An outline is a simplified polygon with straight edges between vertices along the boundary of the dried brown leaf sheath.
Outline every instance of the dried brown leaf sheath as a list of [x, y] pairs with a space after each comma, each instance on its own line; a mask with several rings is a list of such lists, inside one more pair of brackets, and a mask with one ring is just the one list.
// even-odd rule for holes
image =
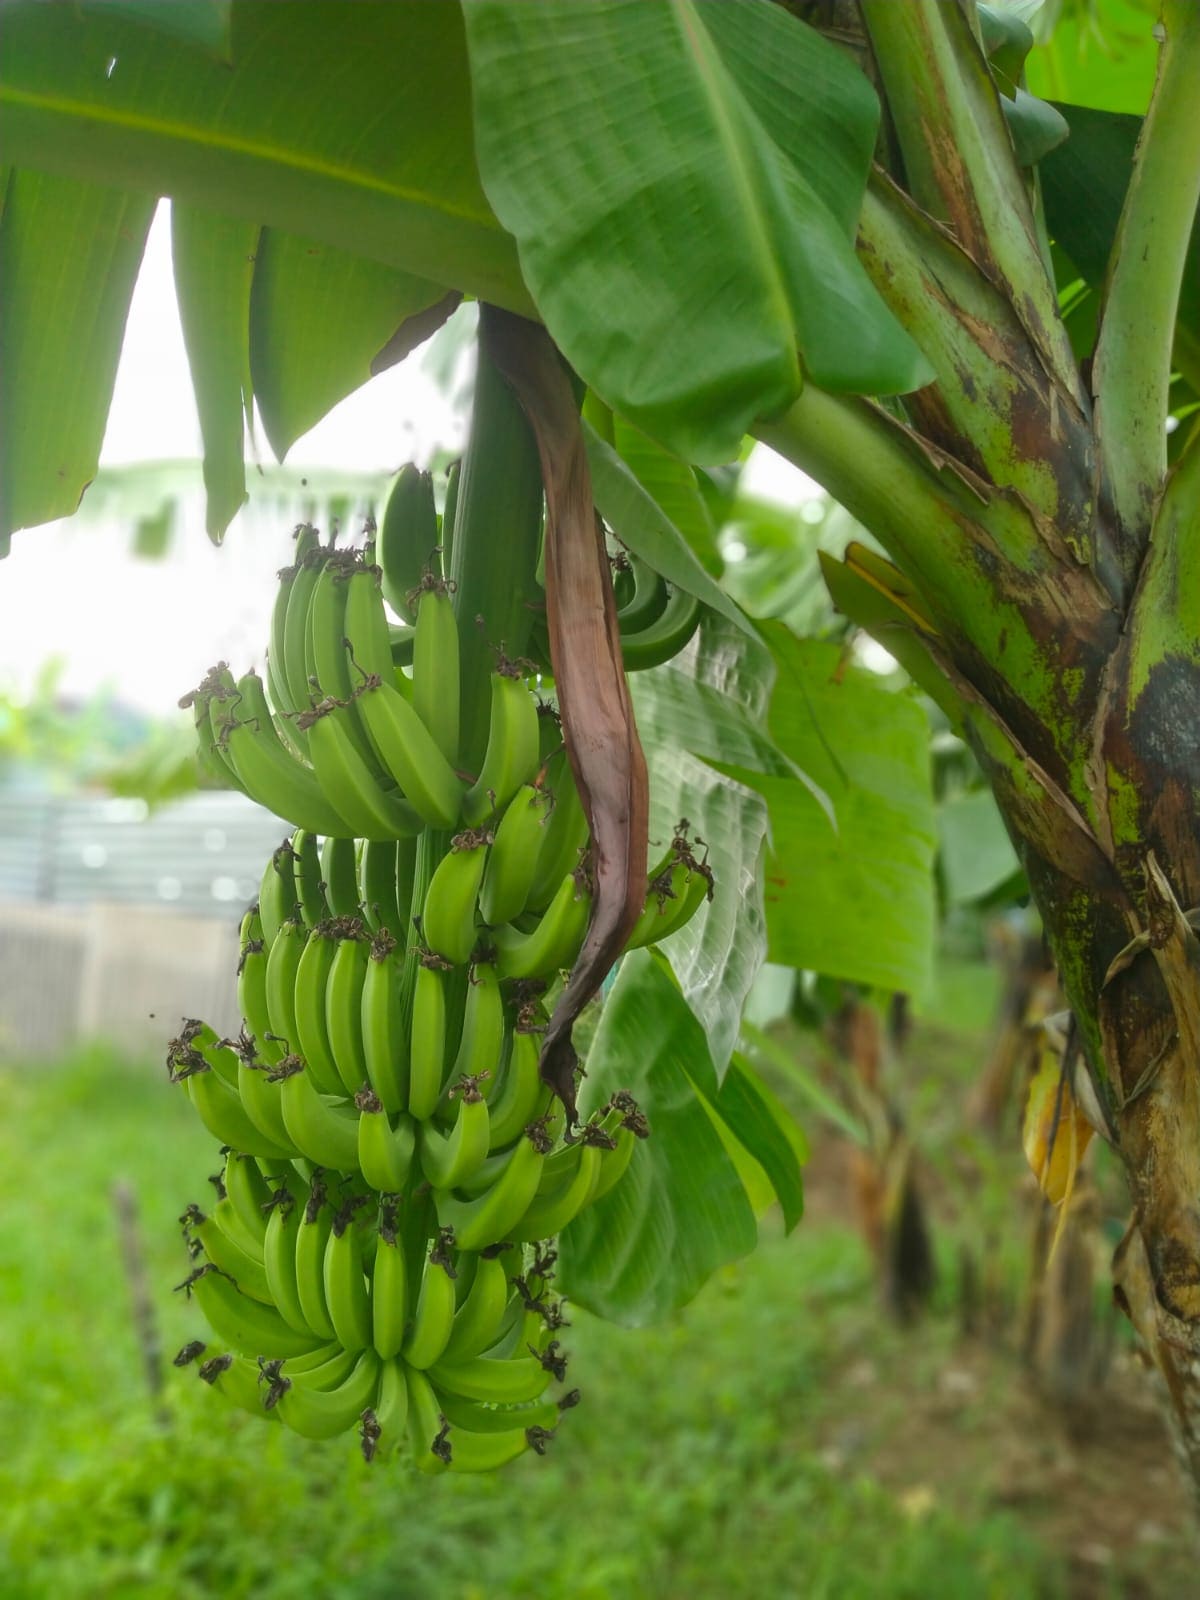
[[541, 1077], [560, 1097], [574, 1121], [576, 1054], [570, 1037], [575, 1019], [600, 986], [622, 948], [644, 904], [647, 863], [648, 778], [624, 671], [608, 557], [594, 507], [578, 409], [566, 372], [546, 331], [539, 325], [488, 306], [483, 313], [483, 333], [494, 361], [513, 387], [530, 420], [538, 447], [547, 502], [545, 565], [549, 643], [567, 752], [591, 827], [594, 888], [589, 927], [578, 958], [552, 1016], [542, 1045]]

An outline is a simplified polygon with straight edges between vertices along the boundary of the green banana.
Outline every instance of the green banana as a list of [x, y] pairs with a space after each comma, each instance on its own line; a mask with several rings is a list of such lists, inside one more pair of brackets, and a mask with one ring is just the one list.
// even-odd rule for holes
[[269, 949], [265, 974], [265, 994], [271, 1034], [286, 1042], [287, 1048], [294, 1051], [298, 1048], [296, 1007], [297, 973], [309, 936], [297, 907], [293, 918], [283, 924]]
[[470, 1288], [464, 1300], [455, 1313], [453, 1327], [441, 1356], [442, 1360], [453, 1363], [477, 1356], [496, 1341], [511, 1291], [503, 1263], [497, 1257], [482, 1257], [478, 1260]]
[[286, 716], [304, 709], [307, 704], [307, 693], [298, 702], [292, 699], [286, 671], [286, 616], [294, 584], [305, 558], [319, 546], [319, 532], [310, 525], [301, 525], [295, 531], [295, 560], [293, 564], [280, 570], [278, 574], [279, 581], [271, 618], [267, 658], [269, 679], [273, 699], [280, 714]]
[[459, 761], [461, 678], [459, 632], [448, 585], [435, 575], [427, 573], [421, 581], [415, 604], [416, 619], [413, 640], [412, 698], [414, 710], [440, 749], [445, 760], [453, 769]]
[[482, 962], [472, 967], [466, 997], [461, 1035], [453, 1069], [454, 1077], [477, 1080], [486, 1085], [484, 1092], [486, 1098], [498, 1080], [505, 1044], [505, 1014], [499, 979], [493, 966]]
[[311, 1329], [300, 1301], [297, 1280], [296, 1247], [308, 1193], [299, 1198], [288, 1185], [282, 1184], [273, 1194], [264, 1241], [264, 1267], [273, 1302], [288, 1325], [298, 1332], [319, 1331]]
[[372, 941], [362, 988], [361, 1007], [363, 1054], [367, 1080], [387, 1112], [395, 1114], [407, 1110], [409, 1098], [409, 1034], [403, 1023], [401, 995], [403, 957], [392, 934], [383, 928]]
[[[186, 1209], [181, 1218], [185, 1239], [196, 1242], [203, 1251], [204, 1258], [233, 1281], [242, 1293], [266, 1305], [274, 1305], [261, 1258], [249, 1253], [221, 1227], [215, 1215], [204, 1214], [195, 1204]], [[220, 1200], [216, 1208], [228, 1207], [228, 1200]]]
[[226, 1190], [222, 1191], [224, 1187], [224, 1169], [220, 1175], [210, 1175], [210, 1182], [214, 1183], [217, 1191], [217, 1199], [210, 1214], [210, 1219], [229, 1242], [254, 1261], [261, 1263], [263, 1258], [261, 1237], [256, 1238], [248, 1233]]
[[571, 1149], [578, 1153], [572, 1169], [558, 1186], [537, 1195], [522, 1218], [509, 1230], [507, 1236], [515, 1242], [537, 1241], [557, 1235], [588, 1204], [600, 1167], [600, 1151], [598, 1147], [581, 1138]]
[[359, 852], [358, 865], [361, 913], [374, 933], [386, 929], [398, 944], [404, 945], [406, 941], [407, 906], [401, 911], [398, 898], [399, 870], [398, 852], [402, 848], [415, 849], [415, 840], [409, 841], [363, 841]]
[[450, 964], [441, 957], [425, 951], [421, 955], [415, 981], [411, 1030], [411, 1048], [409, 1070], [408, 1110], [413, 1118], [423, 1121], [432, 1115], [441, 1097], [445, 1063], [446, 1039], [446, 1007], [445, 974]]
[[360, 1350], [351, 1374], [336, 1388], [326, 1390], [307, 1384], [303, 1374], [291, 1373], [279, 1381], [279, 1391], [274, 1407], [283, 1422], [297, 1433], [312, 1439], [328, 1439], [349, 1431], [377, 1397], [381, 1367], [379, 1356], [370, 1348]]
[[303, 1155], [320, 1166], [344, 1173], [357, 1171], [357, 1114], [344, 1104], [321, 1097], [309, 1071], [299, 1056], [289, 1055], [270, 1073], [270, 1078], [280, 1084], [282, 1114], [290, 1139]]
[[448, 1092], [451, 1099], [458, 1098], [458, 1113], [449, 1134], [445, 1136], [430, 1120], [420, 1123], [419, 1156], [422, 1172], [435, 1189], [453, 1189], [469, 1177], [487, 1158], [489, 1146], [489, 1107], [475, 1081], [462, 1077]]
[[362, 1230], [353, 1213], [367, 1198], [361, 1195], [349, 1198], [334, 1215], [324, 1261], [324, 1281], [325, 1301], [337, 1338], [347, 1351], [365, 1350], [372, 1342], [372, 1324], [370, 1296], [365, 1273]]
[[537, 700], [527, 685], [521, 665], [501, 658], [491, 676], [491, 702], [488, 741], [482, 766], [476, 781], [467, 792], [463, 802], [463, 814], [469, 825], [478, 826], [508, 804], [521, 786], [533, 777], [540, 764], [540, 738]]
[[176, 1067], [180, 1078], [186, 1078], [189, 1071], [211, 1070], [226, 1086], [237, 1090], [237, 1059], [231, 1041], [218, 1039], [211, 1027], [197, 1019], [184, 1019], [179, 1037], [170, 1041], [168, 1048], [168, 1064], [174, 1082]]
[[364, 1458], [367, 1462], [374, 1460], [382, 1445], [384, 1455], [394, 1455], [405, 1436], [408, 1417], [408, 1387], [405, 1376], [405, 1364], [399, 1359], [384, 1360], [380, 1376], [377, 1397], [374, 1407], [365, 1409], [361, 1417], [361, 1445]]
[[356, 840], [346, 837], [324, 839], [320, 852], [321, 874], [324, 893], [332, 918], [354, 917], [360, 915], [360, 895]]
[[224, 1189], [240, 1231], [238, 1235], [244, 1247], [252, 1253], [262, 1253], [267, 1221], [267, 1208], [271, 1202], [272, 1190], [257, 1162], [252, 1158], [230, 1149], [227, 1154], [222, 1178]]
[[639, 1137], [645, 1137], [648, 1129], [638, 1135], [628, 1125], [617, 1132], [614, 1149], [600, 1151], [600, 1166], [587, 1203], [593, 1205], [618, 1182], [628, 1168]]
[[410, 1367], [422, 1370], [429, 1368], [443, 1353], [453, 1330], [455, 1314], [454, 1268], [444, 1236], [439, 1233], [425, 1261], [411, 1326], [402, 1346], [402, 1354]]
[[398, 1236], [396, 1215], [399, 1202], [392, 1197], [381, 1204], [378, 1239], [371, 1284], [372, 1340], [375, 1350], [386, 1361], [400, 1354], [409, 1314], [408, 1273], [406, 1252]]
[[544, 1393], [552, 1374], [539, 1358], [532, 1356], [517, 1356], [501, 1360], [481, 1356], [457, 1363], [439, 1362], [427, 1369], [429, 1380], [438, 1391], [456, 1395], [465, 1399], [497, 1404], [513, 1404], [536, 1400]]
[[322, 1175], [315, 1171], [296, 1237], [296, 1266], [295, 1271], [298, 1300], [305, 1320], [314, 1331], [327, 1339], [335, 1338], [335, 1330], [326, 1305], [324, 1282], [324, 1258], [332, 1227], [333, 1211], [328, 1201]]
[[416, 709], [387, 679], [374, 676], [365, 678], [355, 691], [354, 705], [382, 764], [425, 824], [438, 829], [451, 829], [459, 820], [465, 788]]
[[308, 619], [310, 606], [321, 573], [332, 552], [318, 542], [309, 546], [298, 558], [295, 575], [290, 587], [283, 627], [282, 654], [276, 665], [277, 674], [282, 667], [282, 674], [293, 711], [301, 713], [309, 707], [312, 700], [307, 653]]
[[263, 1363], [265, 1381], [270, 1382], [283, 1374], [285, 1368], [288, 1375], [303, 1374], [306, 1382], [325, 1389], [336, 1387], [352, 1369], [355, 1364], [354, 1356], [344, 1351], [338, 1342], [324, 1343], [307, 1354]]
[[213, 675], [227, 676], [226, 663], [219, 663], [196, 689], [188, 692], [178, 702], [180, 709], [192, 709], [197, 742], [197, 757], [202, 773], [208, 776], [216, 786], [245, 791], [227, 754], [216, 747], [213, 730], [214, 714], [214, 701], [226, 698], [224, 685], [216, 682]]
[[557, 892], [565, 876], [577, 869], [589, 836], [589, 825], [565, 750], [551, 757], [546, 766], [545, 788], [552, 797], [553, 804], [544, 826], [539, 851], [526, 901], [529, 910], [539, 912], [545, 910]]
[[414, 1125], [409, 1117], [401, 1113], [394, 1128], [382, 1102], [370, 1087], [362, 1089], [354, 1100], [359, 1112], [357, 1162], [366, 1182], [372, 1189], [387, 1193], [399, 1191], [406, 1181], [411, 1170], [415, 1140]]
[[365, 677], [377, 676], [392, 684], [395, 679], [390, 634], [381, 591], [381, 570], [365, 556], [354, 567], [345, 580], [346, 586], [343, 650], [347, 655], [350, 668]]
[[449, 1425], [441, 1413], [433, 1387], [423, 1372], [406, 1362], [404, 1366], [408, 1397], [408, 1426], [415, 1464], [420, 1471], [432, 1475], [446, 1471], [451, 1457], [451, 1449], [448, 1442]]
[[395, 870], [396, 888], [396, 903], [400, 926], [392, 930], [401, 946], [407, 946], [411, 941], [413, 912], [421, 908], [413, 906], [417, 869], [419, 839], [397, 841]]
[[242, 1294], [231, 1280], [210, 1264], [205, 1264], [196, 1270], [181, 1286], [196, 1300], [217, 1337], [242, 1355], [270, 1354], [278, 1356], [301, 1355], [316, 1348], [323, 1341], [314, 1333], [304, 1335], [289, 1327], [276, 1310]]
[[321, 887], [322, 873], [319, 848], [316, 835], [299, 828], [292, 836], [291, 845], [293, 856], [292, 864], [296, 896], [303, 922], [310, 929], [331, 915]]
[[478, 1473], [496, 1470], [532, 1448], [543, 1455], [552, 1432], [522, 1425], [510, 1431], [477, 1434], [452, 1426], [448, 1438], [450, 1453], [449, 1472]]
[[638, 632], [630, 632], [621, 627], [621, 651], [626, 672], [645, 670], [662, 664], [676, 656], [690, 640], [700, 623], [702, 608], [699, 599], [676, 586], [659, 617]]
[[[398, 839], [420, 832], [423, 823], [413, 808], [395, 794], [385, 792], [377, 776], [356, 747], [350, 729], [351, 707], [344, 701], [324, 699], [299, 717], [297, 725], [308, 734], [309, 752], [316, 780], [324, 794], [350, 825], [342, 831], [364, 839]], [[336, 833], [338, 829], [321, 830]]]
[[481, 1250], [507, 1239], [510, 1230], [524, 1215], [536, 1195], [546, 1151], [545, 1139], [535, 1124], [532, 1132], [528, 1129], [509, 1154], [495, 1182], [483, 1194], [465, 1200], [445, 1190], [436, 1196], [438, 1220], [442, 1226], [452, 1228], [459, 1250]]
[[550, 797], [545, 789], [534, 783], [522, 785], [509, 803], [496, 827], [480, 892], [479, 908], [484, 923], [494, 925], [510, 922], [524, 911], [536, 872], [539, 850], [550, 813]]
[[330, 550], [326, 552], [313, 586], [305, 621], [304, 658], [306, 683], [309, 692], [300, 707], [305, 710], [314, 698], [331, 697], [345, 700], [350, 695], [352, 681], [344, 641], [346, 633], [345, 616], [347, 593], [345, 577], [359, 559], [352, 550]]
[[259, 1057], [269, 1065], [275, 1064], [286, 1051], [269, 1037], [272, 1031], [270, 1014], [267, 1001], [266, 974], [269, 956], [264, 939], [256, 935], [256, 917], [252, 909], [243, 920], [239, 960], [237, 970], [237, 1003], [245, 1024], [245, 1030]]
[[299, 908], [298, 894], [294, 869], [295, 850], [289, 837], [283, 841], [269, 857], [262, 876], [257, 904], [261, 931], [259, 935], [268, 951], [275, 941], [283, 924], [296, 916]]
[[[300, 1154], [287, 1129], [283, 1116], [280, 1089], [270, 1078], [275, 1063], [269, 1066], [261, 1059], [256, 1042], [243, 1031], [237, 1042], [238, 1059], [238, 1090], [241, 1103], [254, 1126], [273, 1144], [289, 1155]], [[275, 1042], [267, 1035], [265, 1037], [273, 1048]]]
[[221, 721], [217, 744], [227, 750], [248, 796], [296, 826], [325, 835], [351, 834], [355, 831], [327, 795], [314, 770], [297, 759], [279, 739], [266, 702], [261, 680], [252, 672], [237, 680], [238, 697]]
[[492, 835], [484, 830], [468, 830], [453, 836], [449, 850], [438, 864], [430, 880], [421, 912], [421, 934], [429, 949], [452, 963], [461, 964], [468, 962], [476, 945], [476, 906]]
[[201, 1364], [197, 1371], [198, 1377], [235, 1407], [269, 1421], [274, 1419], [269, 1411], [264, 1411], [264, 1395], [260, 1381], [260, 1371], [257, 1361], [225, 1352], [212, 1357]]
[[346, 1093], [331, 1049], [326, 1014], [326, 997], [329, 974], [338, 945], [337, 924], [330, 919], [317, 924], [311, 929], [297, 968], [293, 1001], [296, 1052], [305, 1060], [319, 1092], [341, 1096]]
[[461, 460], [454, 460], [448, 468], [440, 532], [443, 555], [443, 569], [449, 572], [452, 556], [458, 494], [461, 470]]
[[704, 841], [689, 839], [689, 826], [686, 819], [680, 819], [666, 855], [648, 876], [646, 904], [626, 943], [626, 950], [661, 940], [686, 923], [713, 892], [713, 875], [705, 857], [696, 857], [693, 846]]
[[452, 1450], [457, 1444], [461, 1431], [473, 1434], [503, 1433], [516, 1429], [540, 1429], [543, 1434], [551, 1434], [562, 1417], [558, 1402], [547, 1397], [517, 1405], [497, 1406], [463, 1398], [448, 1391], [438, 1391], [435, 1385], [435, 1393], [439, 1407], [453, 1430], [450, 1435]]
[[614, 601], [619, 616], [632, 600], [635, 592], [635, 580], [628, 556], [622, 550], [615, 555], [610, 555]]
[[182, 1081], [193, 1105], [205, 1126], [221, 1144], [250, 1155], [268, 1157], [287, 1157], [291, 1151], [265, 1136], [249, 1118], [238, 1093], [202, 1060], [199, 1065], [168, 1063], [172, 1081]]
[[430, 564], [438, 561], [439, 533], [431, 475], [410, 463], [402, 468], [389, 494], [378, 539], [378, 559], [380, 563], [383, 595], [398, 617], [412, 617], [411, 600]]
[[331, 1051], [344, 1091], [352, 1097], [368, 1080], [363, 1029], [363, 992], [370, 962], [366, 926], [359, 918], [344, 918], [335, 923], [337, 942], [330, 966], [325, 995], [325, 1010]]
[[502, 1082], [489, 1101], [490, 1144], [493, 1150], [502, 1150], [521, 1134], [522, 1130], [546, 1110], [550, 1093], [540, 1078], [540, 1035], [545, 1026], [545, 1017], [534, 1013], [532, 1022], [522, 1015], [513, 1030], [511, 1047]]
[[591, 908], [591, 896], [579, 872], [564, 878], [555, 897], [529, 933], [523, 933], [510, 924], [493, 930], [491, 937], [496, 951], [496, 969], [503, 979], [547, 978], [573, 965], [586, 934]]
[[661, 616], [666, 608], [669, 596], [666, 580], [631, 552], [626, 552], [626, 557], [633, 576], [633, 593], [631, 599], [618, 613], [618, 624], [623, 642], [627, 634], [635, 634], [647, 628]]

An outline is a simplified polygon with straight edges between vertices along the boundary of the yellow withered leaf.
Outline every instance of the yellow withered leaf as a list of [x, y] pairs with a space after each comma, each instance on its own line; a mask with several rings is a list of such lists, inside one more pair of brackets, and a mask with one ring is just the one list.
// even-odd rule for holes
[[1094, 1131], [1078, 1106], [1069, 1077], [1064, 1071], [1061, 1056], [1053, 1048], [1043, 1048], [1038, 1070], [1031, 1081], [1023, 1119], [1022, 1139], [1025, 1154], [1043, 1192], [1052, 1203], [1059, 1204], [1070, 1197], [1079, 1163]]

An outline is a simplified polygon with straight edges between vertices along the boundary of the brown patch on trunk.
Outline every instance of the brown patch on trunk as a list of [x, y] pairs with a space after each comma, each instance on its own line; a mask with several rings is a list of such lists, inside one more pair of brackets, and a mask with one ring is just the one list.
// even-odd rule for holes
[[566, 749], [591, 829], [593, 894], [589, 925], [582, 949], [545, 1032], [540, 1062], [541, 1077], [561, 1098], [572, 1122], [575, 1118], [577, 1056], [571, 1038], [574, 1021], [601, 985], [643, 909], [647, 866], [648, 778], [625, 676], [608, 558], [594, 506], [578, 408], [564, 365], [542, 326], [489, 307], [482, 326], [490, 353], [526, 410], [537, 442], [547, 501], [545, 556], [548, 635]]

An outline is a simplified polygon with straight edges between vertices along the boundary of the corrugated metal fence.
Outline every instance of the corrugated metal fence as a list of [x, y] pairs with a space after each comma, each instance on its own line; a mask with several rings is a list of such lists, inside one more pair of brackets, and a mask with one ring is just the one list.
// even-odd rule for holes
[[138, 1054], [158, 1055], [183, 1016], [202, 1016], [224, 1031], [237, 1025], [234, 991], [238, 921], [245, 906], [254, 896], [267, 855], [286, 832], [280, 822], [238, 794], [197, 795], [149, 814], [142, 802], [80, 796], [63, 797], [0, 791], [0, 1058], [54, 1057], [80, 1038], [107, 1038]]

